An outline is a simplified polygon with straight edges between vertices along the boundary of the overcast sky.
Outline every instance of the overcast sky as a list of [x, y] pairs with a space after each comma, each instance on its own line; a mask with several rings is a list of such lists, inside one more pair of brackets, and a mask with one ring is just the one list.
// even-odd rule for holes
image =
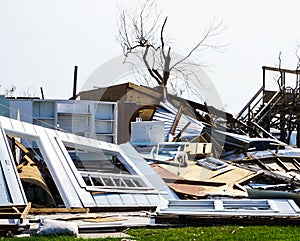
[[[79, 65], [78, 82], [79, 90], [91, 74], [100, 66], [112, 58], [121, 54], [121, 49], [116, 41], [118, 12], [118, 6], [128, 3], [135, 4], [135, 0], [0, 0], [0, 92], [4, 93], [6, 89], [13, 85], [17, 86], [18, 95], [28, 94], [40, 96], [40, 87], [43, 87], [46, 98], [54, 98], [65, 99], [71, 97], [72, 93], [74, 65]], [[263, 0], [241, 1], [235, 0], [217, 1], [187, 0], [183, 1], [157, 0], [158, 4], [162, 11], [162, 16], [168, 16], [167, 33], [174, 44], [173, 50], [181, 54], [187, 53], [201, 37], [203, 32], [213, 19], [224, 22], [225, 30], [216, 38], [219, 44], [228, 44], [224, 52], [205, 52], [200, 60], [210, 66], [205, 70], [216, 87], [224, 105], [227, 111], [236, 114], [261, 86], [262, 80], [262, 66], [276, 66], [278, 62], [277, 58], [280, 51], [282, 52], [282, 68], [295, 69], [297, 62], [295, 51], [300, 42], [299, 12], [300, 6], [300, 1], [294, 0], [281, 1], [277, 0]]]

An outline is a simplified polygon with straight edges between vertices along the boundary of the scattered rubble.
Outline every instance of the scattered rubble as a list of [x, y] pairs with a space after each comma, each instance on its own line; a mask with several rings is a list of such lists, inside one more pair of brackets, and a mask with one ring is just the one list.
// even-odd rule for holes
[[[128, 227], [143, 226], [161, 226], [173, 224], [207, 224], [207, 220], [218, 223], [225, 223], [229, 221], [240, 224], [258, 223], [271, 224], [275, 218], [282, 224], [299, 224], [300, 207], [300, 149], [288, 145], [278, 140], [263, 128], [254, 127], [242, 119], [236, 119], [230, 114], [208, 106], [189, 101], [182, 103], [180, 98], [169, 95], [169, 99], [163, 99], [157, 90], [128, 84], [125, 89], [118, 86], [109, 88], [101, 97], [120, 98], [118, 104], [114, 103], [114, 116], [105, 121], [118, 123], [118, 133], [113, 134], [120, 143], [116, 144], [77, 135], [54, 128], [48, 128], [1, 116], [0, 161], [0, 230], [3, 237], [9, 233], [50, 234], [58, 234], [62, 233], [78, 236], [88, 232], [121, 231]], [[93, 90], [91, 95], [81, 92], [81, 97], [90, 97], [102, 90]], [[145, 106], [140, 95], [152, 103]], [[71, 109], [68, 103], [57, 101], [66, 108]], [[111, 91], [117, 89], [122, 92], [112, 96]], [[84, 106], [97, 104], [85, 102]], [[113, 214], [103, 215], [110, 210]], [[127, 96], [128, 87], [132, 92]], [[134, 106], [127, 102], [134, 101]], [[130, 131], [129, 136], [124, 129]], [[62, 224], [69, 226], [64, 229]]]

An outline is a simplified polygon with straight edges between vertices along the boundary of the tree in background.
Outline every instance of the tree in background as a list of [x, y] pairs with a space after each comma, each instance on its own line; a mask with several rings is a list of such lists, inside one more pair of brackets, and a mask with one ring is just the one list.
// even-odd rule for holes
[[[191, 85], [191, 79], [195, 79], [201, 87], [199, 76], [195, 71], [195, 67], [203, 67], [204, 65], [199, 63], [195, 58], [200, 51], [207, 49], [219, 50], [222, 46], [210, 43], [213, 38], [222, 32], [224, 28], [222, 22], [216, 24], [213, 22], [204, 33], [201, 39], [197, 41], [193, 48], [188, 51], [184, 56], [180, 56], [173, 51], [171, 41], [166, 38], [165, 33], [168, 17], [165, 17], [162, 21], [161, 14], [158, 10], [156, 3], [152, 0], [147, 0], [132, 11], [125, 9], [121, 9], [118, 30], [118, 40], [122, 48], [125, 59], [124, 63], [130, 55], [135, 55], [144, 65], [149, 75], [156, 85], [163, 87], [164, 93], [166, 93], [166, 88], [175, 94], [181, 95], [183, 91], [196, 92], [200, 90]], [[146, 80], [145, 75], [142, 75], [140, 78]], [[149, 78], [146, 82], [150, 83]]]

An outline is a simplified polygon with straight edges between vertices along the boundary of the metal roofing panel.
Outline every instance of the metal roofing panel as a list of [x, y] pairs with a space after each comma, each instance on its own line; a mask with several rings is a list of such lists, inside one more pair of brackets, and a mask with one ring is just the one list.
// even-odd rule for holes
[[[167, 140], [169, 134], [174, 122], [178, 109], [170, 103], [166, 101], [167, 102], [161, 102], [155, 113], [154, 112], [153, 120], [162, 121], [164, 121], [165, 125], [165, 140]], [[182, 137], [195, 136], [196, 136], [200, 135], [204, 126], [201, 122], [184, 114], [183, 113], [176, 128], [175, 133], [176, 136], [190, 121], [190, 124], [186, 130], [182, 133]]]

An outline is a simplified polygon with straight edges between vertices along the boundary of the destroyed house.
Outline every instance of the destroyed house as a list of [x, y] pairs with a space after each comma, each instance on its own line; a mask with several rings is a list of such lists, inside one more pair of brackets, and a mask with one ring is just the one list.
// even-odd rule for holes
[[[118, 115], [119, 119], [118, 124], [119, 137], [118, 142], [123, 143], [130, 140], [130, 134], [131, 122], [136, 121], [136, 118], [140, 118], [144, 121], [152, 121], [157, 108], [164, 102], [162, 89], [160, 87], [152, 88], [144, 86], [139, 86], [132, 83], [123, 84], [83, 91], [78, 94], [78, 99], [83, 100], [118, 102]], [[171, 94], [167, 94], [167, 100], [171, 105], [175, 107], [177, 112], [180, 111], [186, 115], [209, 126], [214, 126], [214, 128], [220, 127], [221, 130], [227, 130], [227, 124], [238, 122], [230, 113], [228, 113], [217, 109], [212, 106], [208, 106], [204, 104], [197, 103]], [[218, 123], [214, 123], [215, 116], [218, 120]]]

